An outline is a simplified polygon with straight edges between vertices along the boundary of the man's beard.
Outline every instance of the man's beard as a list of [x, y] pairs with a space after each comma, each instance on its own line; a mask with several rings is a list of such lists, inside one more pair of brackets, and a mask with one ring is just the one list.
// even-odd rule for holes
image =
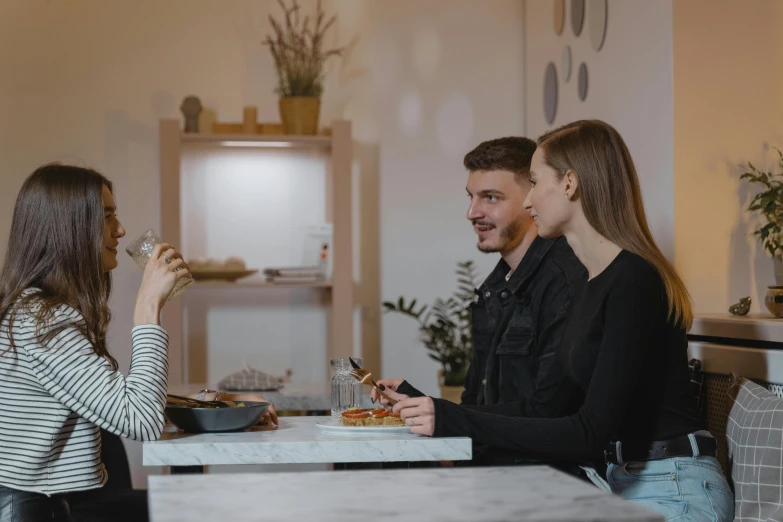
[[500, 243], [495, 245], [489, 245], [483, 246], [479, 242], [477, 246], [479, 250], [484, 253], [494, 253], [506, 251], [508, 244], [514, 240], [517, 236], [521, 227], [519, 222], [515, 221], [503, 228], [499, 229]]

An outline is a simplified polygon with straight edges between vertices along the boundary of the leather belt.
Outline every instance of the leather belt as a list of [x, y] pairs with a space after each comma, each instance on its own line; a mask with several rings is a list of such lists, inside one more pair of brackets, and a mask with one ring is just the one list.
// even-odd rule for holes
[[715, 457], [717, 446], [715, 439], [709, 436], [690, 434], [662, 441], [644, 442], [630, 441], [626, 442], [618, 441], [609, 444], [604, 451], [605, 463], [610, 464], [622, 464], [626, 462], [654, 460], [676, 457], [689, 457], [706, 456]]

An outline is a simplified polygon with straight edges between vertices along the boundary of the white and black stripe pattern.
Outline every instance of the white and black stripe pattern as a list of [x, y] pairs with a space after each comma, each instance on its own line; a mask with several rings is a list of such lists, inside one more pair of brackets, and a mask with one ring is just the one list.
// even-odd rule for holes
[[106, 481], [106, 471], [100, 460], [100, 427], [118, 435], [137, 440], [156, 440], [162, 432], [167, 388], [168, 361], [167, 357], [168, 337], [164, 329], [156, 325], [137, 326], [132, 331], [132, 353], [130, 370], [127, 376], [113, 370], [107, 360], [95, 354], [91, 344], [76, 327], [82, 320], [80, 314], [70, 307], [60, 307], [51, 322], [37, 333], [32, 311], [19, 314], [11, 326], [7, 317], [0, 326], [0, 352], [5, 352], [9, 346], [9, 331], [12, 327], [15, 350], [0, 355], [0, 484], [15, 489], [53, 494], [99, 487]]

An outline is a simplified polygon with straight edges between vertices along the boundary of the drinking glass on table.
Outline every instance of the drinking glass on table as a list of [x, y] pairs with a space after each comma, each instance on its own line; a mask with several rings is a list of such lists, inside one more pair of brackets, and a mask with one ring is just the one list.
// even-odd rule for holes
[[[131, 243], [126, 249], [126, 251], [138, 266], [143, 270], [150, 258], [155, 245], [159, 244], [163, 242], [151, 228], [145, 232]], [[193, 282], [193, 278], [190, 276], [178, 280], [167, 300], [172, 300], [181, 294], [185, 289], [189, 285]]]
[[[333, 358], [331, 361], [331, 413], [333, 418], [339, 418], [344, 411], [350, 408], [356, 408], [361, 407], [362, 401], [362, 384], [349, 374], [352, 368], [348, 358]], [[363, 362], [362, 358], [354, 357], [354, 360], [361, 366]]]

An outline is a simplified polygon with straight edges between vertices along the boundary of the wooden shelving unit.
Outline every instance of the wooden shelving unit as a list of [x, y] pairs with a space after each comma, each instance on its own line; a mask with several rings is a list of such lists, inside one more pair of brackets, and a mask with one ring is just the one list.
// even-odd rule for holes
[[330, 149], [332, 145], [332, 136], [319, 136], [262, 135], [232, 134], [188, 133], [181, 133], [181, 143], [229, 146], [296, 148], [319, 148]]
[[[331, 280], [315, 283], [296, 283], [286, 284], [257, 281], [231, 283], [213, 282], [196, 282], [190, 291], [218, 291], [229, 288], [241, 288], [258, 291], [279, 288], [307, 288], [328, 293], [330, 304], [327, 338], [328, 357], [346, 357], [353, 354], [353, 322], [354, 300], [352, 231], [352, 185], [351, 181], [352, 153], [351, 122], [343, 120], [333, 121], [331, 136], [289, 136], [182, 133], [179, 119], [163, 119], [159, 124], [161, 199], [161, 237], [175, 245], [182, 244], [180, 189], [181, 185], [181, 159], [183, 147], [197, 146], [224, 147], [252, 147], [325, 149], [328, 154], [326, 193], [326, 221], [333, 224], [333, 271]], [[182, 384], [189, 381], [184, 361], [183, 299], [176, 299], [165, 307], [162, 322], [169, 334], [170, 384]], [[374, 354], [374, 359], [378, 359], [379, 354]], [[328, 375], [329, 367], [323, 371]]]
[[303, 283], [280, 283], [261, 281], [240, 281], [235, 282], [209, 281], [198, 281], [193, 284], [193, 289], [207, 289], [224, 288], [228, 289], [245, 288], [251, 289], [262, 288], [272, 289], [273, 288], [283, 288], [287, 289], [300, 288], [311, 288], [332, 289], [332, 281], [311, 282]]

